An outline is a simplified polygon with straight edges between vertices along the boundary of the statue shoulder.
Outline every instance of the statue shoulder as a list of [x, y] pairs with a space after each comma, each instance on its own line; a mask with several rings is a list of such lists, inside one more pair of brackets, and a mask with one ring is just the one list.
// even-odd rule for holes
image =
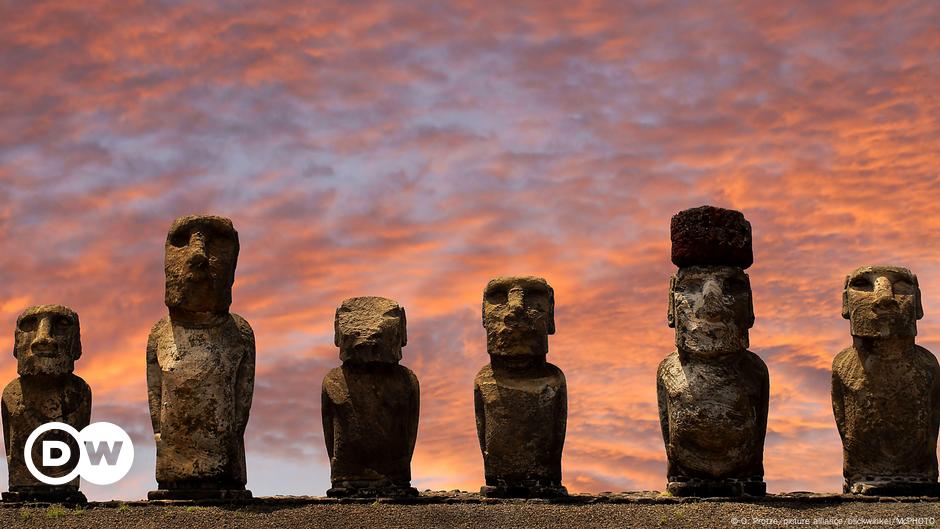
[[487, 381], [491, 381], [493, 378], [493, 372], [492, 368], [490, 364], [487, 364], [481, 368], [475, 377], [474, 382], [475, 386], [478, 386]]
[[547, 363], [546, 365], [550, 372], [550, 376], [561, 383], [566, 385], [566, 379], [563, 371], [558, 367], [551, 363]]
[[243, 338], [250, 341], [254, 344], [254, 334], [252, 329], [248, 322], [244, 318], [239, 315], [235, 313], [230, 313], [233, 321], [239, 332]]
[[162, 318], [155, 323], [152, 327], [149, 334], [149, 339], [154, 337], [163, 334], [171, 326], [170, 322], [169, 315]]
[[832, 367], [833, 373], [839, 373], [843, 372], [851, 367], [859, 365], [859, 358], [854, 346], [849, 346], [841, 351], [833, 358]]
[[9, 406], [19, 403], [22, 399], [22, 391], [21, 380], [18, 376], [6, 385], [2, 393], [2, 401]]
[[86, 397], [90, 398], [92, 393], [90, 387], [84, 379], [74, 373], [69, 375], [69, 383], [79, 392]]
[[674, 351], [665, 357], [660, 363], [657, 369], [657, 377], [662, 378], [664, 373], [674, 369], [681, 369], [681, 363], [678, 351]]
[[340, 367], [336, 367], [328, 371], [324, 377], [322, 383], [325, 388], [329, 384], [334, 384], [338, 382], [344, 382], [345, 378], [341, 365]]
[[935, 355], [925, 348], [915, 344], [915, 353], [919, 359], [927, 369], [932, 370], [940, 376], [940, 364]]
[[412, 370], [406, 366], [397, 363], [397, 368], [399, 372], [403, 374], [405, 378], [407, 378], [414, 386], [418, 386], [418, 378]]
[[766, 364], [760, 356], [753, 352], [749, 350], [745, 350], [745, 361], [756, 370], [761, 373], [765, 375], [769, 375], [768, 369]]
[[337, 402], [344, 400], [348, 394], [348, 388], [342, 367], [336, 367], [327, 372], [322, 381], [322, 390], [323, 394], [328, 395], [330, 399]]

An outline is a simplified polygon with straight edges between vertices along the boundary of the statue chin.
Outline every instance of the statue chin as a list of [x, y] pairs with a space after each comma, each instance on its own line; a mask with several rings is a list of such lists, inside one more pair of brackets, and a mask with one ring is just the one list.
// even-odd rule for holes
[[712, 324], [707, 327], [700, 327], [684, 330], [677, 333], [677, 349], [699, 356], [719, 356], [744, 351], [749, 347], [748, 331], [741, 332], [737, 325], [719, 324]]
[[23, 375], [64, 375], [74, 372], [74, 361], [70, 358], [57, 356], [55, 357], [31, 356], [21, 361], [18, 370], [18, 374]]

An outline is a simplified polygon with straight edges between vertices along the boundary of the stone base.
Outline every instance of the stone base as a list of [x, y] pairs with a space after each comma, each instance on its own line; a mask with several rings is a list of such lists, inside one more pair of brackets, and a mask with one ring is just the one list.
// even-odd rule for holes
[[544, 498], [548, 499], [568, 496], [567, 488], [559, 484], [542, 484], [538, 482], [525, 482], [523, 483], [500, 483], [497, 485], [485, 485], [481, 487], [480, 492], [481, 496], [488, 498]]
[[148, 492], [148, 500], [189, 500], [193, 501], [206, 500], [223, 500], [228, 501], [245, 500], [253, 498], [250, 490], [242, 489], [160, 489]]
[[842, 491], [846, 493], [869, 496], [919, 496], [940, 497], [940, 483], [936, 482], [929, 482], [884, 480], [867, 482], [845, 483]]
[[327, 490], [327, 497], [336, 498], [396, 498], [415, 497], [419, 495], [417, 489], [411, 486], [409, 481], [395, 482], [388, 480], [354, 480], [352, 481], [341, 481], [333, 482], [331, 488]]
[[711, 480], [691, 479], [684, 481], [668, 481], [667, 490], [671, 495], [679, 497], [729, 497], [752, 496], [766, 496], [766, 485], [765, 481], [728, 479], [724, 480]]
[[53, 503], [76, 504], [83, 504], [87, 503], [87, 499], [83, 493], [77, 490], [20, 490], [16, 491], [2, 492], [2, 502], [30, 502]]

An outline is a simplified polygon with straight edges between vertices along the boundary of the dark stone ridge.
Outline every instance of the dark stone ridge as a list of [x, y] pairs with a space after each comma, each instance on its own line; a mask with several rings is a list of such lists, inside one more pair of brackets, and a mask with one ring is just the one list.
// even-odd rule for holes
[[[548, 498], [494, 498], [471, 492], [455, 490], [447, 491], [433, 491], [427, 490], [413, 496], [369, 498], [361, 497], [279, 496], [235, 499], [153, 500], [87, 502], [88, 509], [160, 506], [249, 506], [268, 506], [274, 508], [283, 508], [306, 505], [335, 505], [352, 504], [369, 505], [377, 503], [394, 505], [473, 504], [485, 505], [504, 504], [512, 505], [539, 504], [567, 505], [620, 504], [671, 505], [703, 503], [728, 503], [787, 506], [889, 503], [940, 505], [940, 500], [933, 496], [889, 496], [883, 497], [833, 493], [795, 492], [768, 494], [764, 496], [722, 497], [678, 497], [656, 491], [639, 491], [588, 493], [580, 493]], [[38, 500], [0, 504], [0, 508], [16, 508], [24, 506], [46, 506], [53, 502]]]
[[751, 226], [741, 212], [710, 206], [702, 206], [678, 212], [671, 220], [672, 262], [679, 267], [707, 265], [724, 265], [747, 269], [753, 262]]
[[843, 444], [844, 492], [873, 496], [912, 495], [940, 496], [938, 479], [937, 442], [940, 426], [940, 366], [935, 356], [926, 349], [915, 344], [916, 321], [924, 316], [917, 277], [906, 268], [890, 266], [866, 266], [855, 270], [845, 278], [842, 314], [849, 320], [853, 344], [834, 357], [832, 377], [832, 403], [836, 422]]
[[[17, 361], [18, 378], [9, 383], [4, 390], [0, 401], [4, 446], [9, 474], [9, 492], [3, 492], [2, 499], [9, 502], [32, 501], [82, 503], [86, 501], [85, 496], [79, 491], [80, 477], [61, 485], [48, 485], [35, 478], [27, 468], [24, 454], [27, 438], [37, 427], [50, 422], [65, 423], [80, 431], [90, 423], [92, 399], [91, 390], [84, 380], [73, 374], [74, 362], [82, 355], [78, 314], [62, 305], [42, 305], [28, 308], [17, 319], [13, 353]], [[39, 471], [50, 477], [64, 477], [78, 465], [79, 449], [75, 440], [66, 432], [54, 430], [38, 437], [31, 450], [32, 459]], [[65, 442], [71, 450], [71, 458], [62, 466], [44, 467], [42, 463], [42, 443], [47, 440]]]
[[230, 219], [213, 216], [187, 216], [176, 219], [169, 230], [165, 245], [166, 303], [169, 314], [154, 325], [148, 339], [146, 361], [149, 406], [157, 451], [156, 474], [159, 490], [149, 492], [150, 499], [224, 499], [247, 498], [244, 439], [253, 393], [255, 365], [255, 344], [253, 332], [247, 321], [229, 310], [239, 247], [238, 236]]
[[496, 278], [490, 281], [485, 289], [483, 304], [483, 321], [487, 337], [487, 349], [491, 362], [480, 370], [474, 381], [474, 403], [478, 437], [484, 460], [485, 483], [480, 492], [485, 497], [552, 498], [568, 495], [561, 483], [561, 460], [567, 421], [567, 393], [565, 377], [560, 369], [546, 361], [549, 335], [554, 333], [554, 292], [544, 279], [530, 276]]
[[380, 297], [357, 297], [345, 300], [337, 310], [335, 320], [335, 343], [340, 349], [341, 367], [334, 368], [325, 376], [322, 386], [322, 421], [327, 451], [330, 458], [332, 487], [326, 492], [329, 497], [416, 497], [418, 493], [411, 485], [411, 461], [416, 441], [419, 413], [419, 383], [413, 372], [398, 363], [402, 356], [402, 348], [407, 342], [405, 310], [395, 301]]

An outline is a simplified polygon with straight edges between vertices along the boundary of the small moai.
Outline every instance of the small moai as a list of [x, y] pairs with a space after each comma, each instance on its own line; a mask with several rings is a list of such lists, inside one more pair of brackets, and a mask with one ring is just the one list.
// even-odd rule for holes
[[[17, 318], [13, 354], [17, 361], [18, 377], [7, 385], [3, 392], [0, 406], [4, 444], [9, 474], [9, 491], [2, 494], [3, 500], [13, 502], [24, 501], [84, 503], [87, 498], [79, 491], [80, 477], [60, 485], [45, 484], [31, 474], [24, 458], [27, 439], [36, 428], [51, 422], [64, 423], [79, 431], [90, 424], [92, 397], [91, 390], [83, 379], [73, 374], [75, 361], [82, 355], [78, 314], [62, 305], [41, 305], [28, 308]], [[42, 474], [52, 478], [64, 477], [77, 466], [80, 453], [76, 440], [65, 431], [53, 430], [38, 436], [31, 450], [31, 459]], [[43, 466], [42, 446], [44, 441], [57, 441], [67, 443], [71, 456], [63, 466]]]
[[246, 486], [244, 438], [253, 394], [255, 363], [255, 343], [252, 329], [243, 318], [229, 311], [239, 248], [238, 236], [230, 219], [214, 216], [184, 216], [173, 221], [165, 243], [165, 301], [169, 314], [155, 324], [150, 333], [147, 346], [147, 377], [149, 405], [157, 450], [156, 465], [157, 490], [148, 494], [149, 499], [240, 499], [252, 497]]
[[561, 461], [567, 422], [567, 391], [565, 376], [558, 367], [546, 362], [548, 350], [548, 336], [555, 333], [553, 290], [543, 278], [528, 276], [495, 278], [488, 283], [484, 292], [482, 311], [490, 363], [480, 370], [474, 381], [474, 400], [477, 431], [484, 462], [485, 485], [481, 487], [481, 495], [488, 497], [550, 498], [567, 495], [567, 491], [562, 484]]
[[342, 365], [330, 371], [323, 380], [321, 398], [322, 421], [327, 452], [330, 459], [332, 487], [326, 492], [328, 497], [392, 497], [417, 496], [419, 491], [411, 486], [411, 461], [415, 446], [419, 416], [419, 381], [411, 370], [399, 363], [402, 357], [402, 348], [407, 342], [405, 309], [393, 300], [380, 297], [354, 297], [343, 301], [335, 313], [335, 344], [338, 348]]
[[751, 288], [745, 269], [753, 263], [751, 225], [740, 212], [707, 206], [680, 211], [671, 221], [672, 261], [679, 269], [670, 281], [667, 324], [675, 329], [676, 350], [662, 361], [657, 371], [657, 394], [661, 426], [667, 454], [667, 491], [676, 496], [718, 496], [765, 495], [766, 487], [763, 477], [763, 450], [767, 421], [769, 394], [769, 376], [765, 363], [749, 349], [749, 330], [754, 322]]
[[832, 369], [832, 403], [837, 427], [843, 443], [844, 493], [881, 496], [940, 496], [938, 479], [937, 442], [940, 425], [940, 366], [935, 356], [926, 349], [915, 344], [916, 321], [924, 316], [917, 277], [908, 269], [894, 266], [864, 266], [846, 276], [843, 292], [842, 316], [850, 321], [852, 345], [835, 356]]

